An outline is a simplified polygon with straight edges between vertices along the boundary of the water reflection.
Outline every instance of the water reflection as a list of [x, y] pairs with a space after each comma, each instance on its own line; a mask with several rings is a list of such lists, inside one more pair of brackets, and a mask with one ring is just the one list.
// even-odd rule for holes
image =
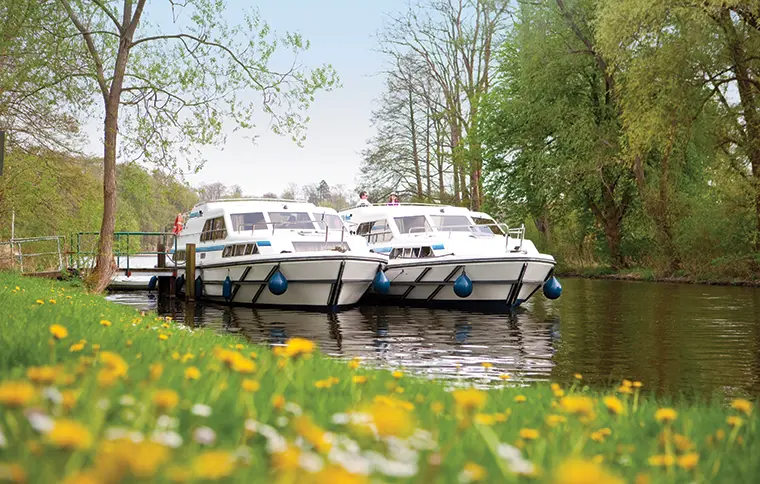
[[[297, 335], [317, 341], [323, 353], [342, 358], [360, 357], [385, 367], [400, 367], [421, 374], [445, 378], [496, 380], [501, 373], [509, 373], [517, 382], [552, 379], [569, 381], [575, 372], [581, 372], [590, 383], [609, 384], [625, 377], [639, 379], [649, 388], [662, 393], [709, 393], [716, 390], [731, 394], [760, 392], [760, 289], [566, 279], [563, 297], [553, 302], [537, 296], [520, 313], [500, 315], [426, 309], [367, 306], [335, 314], [283, 311], [198, 304], [186, 306], [178, 302], [159, 302], [145, 293], [115, 294], [109, 297], [119, 302], [158, 311], [195, 327], [207, 326], [221, 332], [238, 333], [257, 343], [280, 344]], [[494, 365], [489, 370], [482, 366], [485, 361]]]

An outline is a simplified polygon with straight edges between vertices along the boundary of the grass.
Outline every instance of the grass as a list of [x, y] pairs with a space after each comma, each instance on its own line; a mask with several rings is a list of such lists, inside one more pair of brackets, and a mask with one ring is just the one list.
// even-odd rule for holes
[[580, 378], [551, 385], [515, 386], [507, 379], [502, 387], [490, 390], [460, 389], [452, 391], [443, 383], [367, 368], [358, 361], [344, 362], [321, 356], [310, 341], [296, 339], [274, 349], [249, 344], [236, 337], [186, 327], [112, 303], [67, 284], [0, 273], [0, 479], [35, 482], [202, 482], [215, 479], [231, 482], [523, 482], [752, 482], [760, 473], [757, 412], [747, 400], [699, 402], [666, 401], [645, 395], [636, 382], [623, 382], [618, 388], [588, 388]]

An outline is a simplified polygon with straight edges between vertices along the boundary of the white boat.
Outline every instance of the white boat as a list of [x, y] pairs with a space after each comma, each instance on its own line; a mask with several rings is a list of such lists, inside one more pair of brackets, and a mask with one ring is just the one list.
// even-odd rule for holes
[[[196, 297], [234, 304], [287, 308], [336, 309], [356, 305], [387, 261], [387, 256], [371, 252], [364, 238], [351, 235], [335, 210], [300, 201], [263, 199], [225, 199], [198, 204], [192, 210], [178, 237], [176, 254], [172, 254], [178, 265], [178, 289], [183, 293], [187, 284], [195, 284]], [[185, 275], [186, 246], [189, 242], [196, 245], [196, 274]]]
[[358, 236], [364, 237], [375, 252], [388, 254], [389, 260], [384, 272], [390, 287], [376, 283], [368, 294], [368, 299], [392, 301], [397, 303], [468, 308], [480, 310], [504, 310], [518, 307], [544, 286], [544, 295], [550, 298], [559, 297], [562, 288], [552, 275], [556, 260], [550, 255], [539, 253], [534, 244], [525, 238], [524, 227], [510, 229], [483, 212], [474, 212], [462, 207], [421, 204], [397, 204], [393, 205], [363, 205], [339, 212], [341, 216]]

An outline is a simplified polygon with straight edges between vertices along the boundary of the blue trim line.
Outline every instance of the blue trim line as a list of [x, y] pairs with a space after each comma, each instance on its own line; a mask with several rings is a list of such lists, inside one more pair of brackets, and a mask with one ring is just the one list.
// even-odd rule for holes
[[196, 249], [196, 253], [205, 252], [221, 251], [223, 250], [225, 246], [223, 245], [216, 245], [218, 246], [197, 247]]
[[256, 241], [256, 244], [261, 247], [270, 247], [271, 245], [271, 241]]
[[375, 248], [374, 251], [378, 253], [389, 253], [393, 250], [392, 249], [391, 247], [386, 247], [382, 248]]
[[443, 250], [444, 248], [444, 244], [434, 244], [436, 245], [432, 245], [432, 249], [435, 250]]

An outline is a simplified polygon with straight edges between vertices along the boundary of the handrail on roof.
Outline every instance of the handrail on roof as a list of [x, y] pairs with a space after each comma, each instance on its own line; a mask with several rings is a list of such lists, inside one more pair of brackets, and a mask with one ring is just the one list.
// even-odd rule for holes
[[277, 198], [255, 197], [245, 197], [241, 198], [227, 198], [211, 200], [200, 202], [195, 206], [200, 205], [207, 203], [229, 202], [250, 201], [258, 201], [279, 202], [302, 203], [310, 203], [306, 200], [301, 200], [289, 199]]
[[339, 210], [341, 211], [352, 210], [356, 208], [376, 208], [383, 207], [406, 206], [419, 206], [430, 207], [453, 208], [467, 208], [465, 207], [459, 207], [447, 204], [425, 203], [407, 202], [402, 203], [382, 203], [372, 204], [356, 205], [345, 209]]

